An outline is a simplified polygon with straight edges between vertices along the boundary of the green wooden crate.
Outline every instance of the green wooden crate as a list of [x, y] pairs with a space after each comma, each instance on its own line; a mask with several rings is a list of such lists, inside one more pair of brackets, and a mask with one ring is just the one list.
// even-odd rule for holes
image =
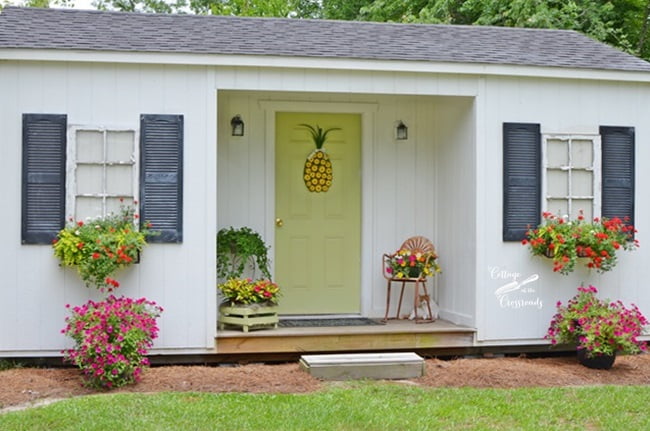
[[255, 304], [248, 305], [220, 305], [219, 327], [222, 331], [226, 325], [236, 326], [242, 328], [243, 332], [247, 332], [251, 329], [261, 329], [278, 328], [278, 306], [271, 306]]

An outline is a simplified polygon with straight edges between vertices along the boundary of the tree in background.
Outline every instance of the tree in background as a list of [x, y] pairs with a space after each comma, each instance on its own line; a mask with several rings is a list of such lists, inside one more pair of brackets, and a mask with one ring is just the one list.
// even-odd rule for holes
[[650, 47], [647, 41], [649, 30], [650, 0], [445, 0], [375, 0], [359, 9], [356, 19], [380, 21], [506, 26], [513, 27], [547, 28], [576, 30], [600, 41], [607, 43], [644, 58], [650, 59]]

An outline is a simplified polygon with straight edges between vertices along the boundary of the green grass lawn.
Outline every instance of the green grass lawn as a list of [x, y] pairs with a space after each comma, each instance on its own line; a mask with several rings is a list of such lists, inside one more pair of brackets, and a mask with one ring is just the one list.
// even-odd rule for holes
[[225, 430], [229, 431], [242, 430], [429, 430], [645, 430], [650, 429], [650, 387], [631, 387], [605, 386], [595, 387], [500, 389], [432, 389], [385, 383], [358, 382], [334, 386], [317, 393], [280, 395], [172, 393], [148, 394], [114, 394], [89, 396], [66, 400], [42, 407], [0, 415], [0, 430]]

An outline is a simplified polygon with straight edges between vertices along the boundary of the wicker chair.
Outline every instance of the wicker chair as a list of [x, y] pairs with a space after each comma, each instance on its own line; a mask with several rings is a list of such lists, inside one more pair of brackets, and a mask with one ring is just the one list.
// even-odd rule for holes
[[[382, 269], [383, 275], [387, 280], [387, 289], [386, 310], [383, 322], [389, 321], [389, 315], [391, 292], [391, 287], [393, 282], [401, 283], [401, 290], [396, 315], [393, 319], [399, 319], [404, 291], [407, 283], [411, 284], [415, 287], [414, 296], [414, 319], [416, 323], [425, 323], [434, 321], [430, 304], [430, 299], [426, 285], [427, 279], [424, 274], [420, 274], [416, 277], [402, 277], [398, 278], [386, 271], [390, 263], [396, 254], [393, 254], [384, 254], [382, 258]], [[423, 253], [435, 253], [434, 246], [430, 240], [421, 236], [416, 236], [407, 239], [401, 246], [399, 250], [408, 250], [414, 253], [418, 252]], [[422, 318], [418, 316], [418, 303], [421, 297], [425, 301], [429, 314], [429, 318]], [[420, 294], [420, 285], [422, 288], [422, 294]]]

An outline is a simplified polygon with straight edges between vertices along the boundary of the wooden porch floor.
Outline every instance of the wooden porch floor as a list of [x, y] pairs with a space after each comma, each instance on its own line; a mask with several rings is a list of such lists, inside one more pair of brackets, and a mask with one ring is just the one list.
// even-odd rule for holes
[[364, 326], [355, 326], [261, 329], [245, 333], [240, 330], [219, 330], [215, 341], [217, 354], [245, 354], [302, 353], [364, 351], [416, 350], [442, 349], [441, 350], [470, 348], [473, 347], [475, 328], [459, 326], [443, 320], [438, 320], [431, 323], [417, 323], [407, 320], [391, 320], [386, 325]]

